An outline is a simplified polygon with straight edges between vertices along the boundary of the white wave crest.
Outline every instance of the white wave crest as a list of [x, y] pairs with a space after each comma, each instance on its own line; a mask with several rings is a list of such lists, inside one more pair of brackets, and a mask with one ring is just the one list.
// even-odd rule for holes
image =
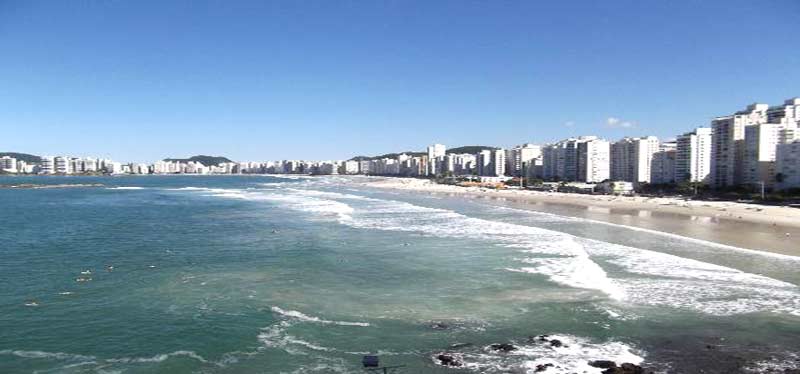
[[369, 327], [371, 324], [364, 322], [356, 322], [334, 321], [327, 320], [321, 319], [317, 317], [309, 316], [301, 312], [292, 310], [287, 311], [275, 306], [270, 309], [274, 312], [283, 316], [292, 318], [298, 320], [308, 322], [312, 322], [324, 324], [331, 324], [345, 326], [352, 326]]

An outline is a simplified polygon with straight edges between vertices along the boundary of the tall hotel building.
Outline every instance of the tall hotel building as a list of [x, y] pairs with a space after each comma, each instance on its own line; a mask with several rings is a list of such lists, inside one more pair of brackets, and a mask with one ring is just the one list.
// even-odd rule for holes
[[711, 152], [712, 132], [712, 128], [697, 128], [695, 131], [686, 133], [677, 137], [677, 145], [675, 177], [676, 182], [686, 182], [708, 183], [711, 170]]

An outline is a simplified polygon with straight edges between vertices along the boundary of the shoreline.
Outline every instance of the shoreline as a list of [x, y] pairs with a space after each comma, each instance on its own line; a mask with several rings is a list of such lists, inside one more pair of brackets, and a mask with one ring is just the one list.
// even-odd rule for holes
[[633, 229], [650, 230], [752, 251], [767, 252], [781, 255], [800, 256], [800, 247], [793, 238], [800, 237], [800, 209], [788, 207], [754, 205], [736, 202], [696, 201], [675, 198], [614, 196], [610, 195], [591, 195], [523, 190], [498, 190], [482, 187], [466, 187], [438, 184], [429, 180], [409, 178], [383, 178], [362, 182], [366, 186], [380, 188], [483, 199], [492, 204], [597, 221], [604, 223], [629, 227]]

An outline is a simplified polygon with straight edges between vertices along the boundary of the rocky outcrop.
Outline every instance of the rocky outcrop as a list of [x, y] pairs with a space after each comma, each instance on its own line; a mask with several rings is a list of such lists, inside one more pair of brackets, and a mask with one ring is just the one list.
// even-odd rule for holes
[[492, 344], [488, 347], [492, 350], [502, 352], [510, 352], [518, 349], [514, 345], [506, 343], [499, 343], [497, 344]]
[[453, 367], [460, 367], [464, 365], [463, 361], [459, 355], [457, 354], [446, 352], [435, 355], [434, 360], [436, 364], [444, 366]]
[[646, 374], [645, 370], [640, 366], [630, 363], [623, 363], [618, 366], [615, 362], [606, 360], [597, 360], [595, 361], [590, 361], [589, 365], [593, 367], [605, 369], [601, 372], [604, 374]]

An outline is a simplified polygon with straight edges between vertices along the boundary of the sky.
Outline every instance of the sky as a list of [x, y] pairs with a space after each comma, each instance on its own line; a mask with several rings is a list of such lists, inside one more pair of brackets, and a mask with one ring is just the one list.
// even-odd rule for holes
[[626, 136], [656, 135], [667, 140], [758, 101], [775, 105], [800, 94], [800, 45], [797, 38], [800, 0], [744, 1], [443, 1], [170, 1], [76, 0], [70, 1], [0, 0], [0, 150], [47, 155], [95, 156], [136, 163], [199, 154], [223, 155], [238, 161], [293, 159], [323, 160], [422, 149], [428, 144], [509, 146], [529, 142], [541, 144], [576, 135], [596, 135], [612, 140]]

